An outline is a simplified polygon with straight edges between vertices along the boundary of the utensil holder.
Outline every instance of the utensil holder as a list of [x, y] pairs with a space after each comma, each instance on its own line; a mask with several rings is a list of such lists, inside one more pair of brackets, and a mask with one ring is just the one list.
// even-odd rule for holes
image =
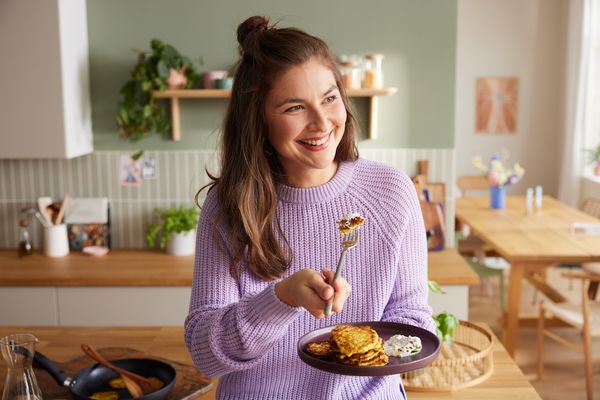
[[51, 257], [61, 257], [66, 256], [69, 252], [68, 236], [67, 233], [66, 224], [59, 224], [44, 228], [44, 255]]

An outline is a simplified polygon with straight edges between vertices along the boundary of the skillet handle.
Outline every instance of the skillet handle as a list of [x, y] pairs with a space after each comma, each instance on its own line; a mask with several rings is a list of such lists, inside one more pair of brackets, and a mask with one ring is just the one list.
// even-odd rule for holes
[[72, 381], [67, 375], [56, 363], [45, 356], [41, 353], [36, 351], [33, 358], [34, 365], [43, 369], [49, 373], [55, 380], [58, 384], [62, 386], [69, 387]]

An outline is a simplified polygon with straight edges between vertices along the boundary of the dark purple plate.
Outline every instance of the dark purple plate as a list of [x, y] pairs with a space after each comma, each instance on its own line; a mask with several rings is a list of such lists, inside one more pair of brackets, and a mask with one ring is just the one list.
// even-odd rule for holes
[[316, 358], [305, 351], [306, 347], [310, 342], [328, 341], [331, 337], [331, 331], [336, 325], [323, 328], [307, 333], [299, 339], [297, 347], [299, 357], [307, 364], [318, 369], [339, 374], [357, 376], [379, 376], [397, 374], [425, 367], [434, 361], [440, 350], [440, 341], [436, 335], [422, 328], [399, 323], [376, 321], [351, 323], [347, 325], [362, 326], [367, 325], [373, 328], [384, 341], [397, 334], [417, 336], [422, 340], [422, 350], [415, 355], [404, 357], [389, 357], [389, 363], [384, 366], [351, 366]]

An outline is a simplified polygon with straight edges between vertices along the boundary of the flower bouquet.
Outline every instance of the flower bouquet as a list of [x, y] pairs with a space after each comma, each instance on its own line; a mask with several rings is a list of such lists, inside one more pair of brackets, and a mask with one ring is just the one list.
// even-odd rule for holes
[[501, 157], [497, 155], [493, 155], [487, 165], [483, 162], [481, 157], [479, 156], [474, 157], [473, 162], [474, 166], [480, 170], [487, 178], [490, 188], [490, 207], [498, 209], [504, 208], [505, 190], [505, 186], [517, 183], [521, 179], [524, 174], [525, 170], [521, 167], [519, 163], [515, 163], [512, 168], [506, 168], [503, 163]]

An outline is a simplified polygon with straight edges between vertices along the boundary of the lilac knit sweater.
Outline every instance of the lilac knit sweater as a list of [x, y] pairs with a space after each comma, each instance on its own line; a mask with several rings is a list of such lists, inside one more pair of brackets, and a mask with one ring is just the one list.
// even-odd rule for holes
[[296, 188], [281, 186], [279, 192], [278, 216], [284, 233], [293, 250], [293, 258], [286, 276], [306, 267], [320, 271], [324, 266], [334, 270], [341, 251], [341, 239], [335, 221], [350, 212], [357, 212], [365, 217], [365, 224], [361, 227], [359, 245], [347, 253], [343, 275], [352, 287], [352, 292], [341, 313], [319, 320], [301, 308], [293, 308], [280, 301], [274, 291], [274, 282], [265, 282], [244, 271], [237, 282], [229, 274], [231, 255], [226, 240], [226, 227], [215, 222], [219, 213], [214, 190], [209, 193], [203, 207], [198, 228], [195, 268], [189, 314], [185, 324], [185, 342], [198, 369], [208, 376], [220, 376], [217, 399], [283, 399], [402, 399], [399, 376], [375, 377], [353, 377], [324, 372], [306, 365], [298, 357], [296, 347], [298, 339], [307, 332], [330, 325], [373, 320], [392, 321], [416, 325], [434, 332], [435, 328], [427, 301], [427, 250], [423, 221], [414, 186], [406, 175], [386, 165], [361, 159], [353, 163], [342, 163], [333, 179], [321, 186], [313, 188]]

